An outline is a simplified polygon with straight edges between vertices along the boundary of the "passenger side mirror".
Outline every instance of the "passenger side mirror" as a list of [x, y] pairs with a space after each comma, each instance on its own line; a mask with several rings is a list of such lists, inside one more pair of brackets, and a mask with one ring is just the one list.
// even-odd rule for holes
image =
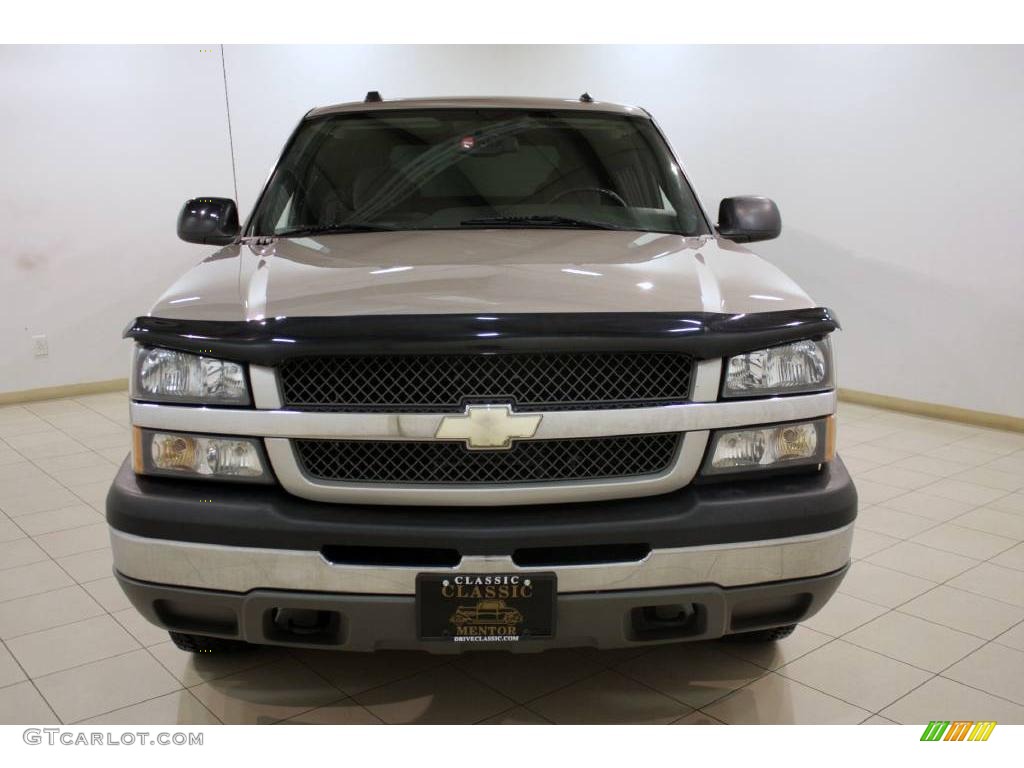
[[211, 245], [224, 245], [232, 243], [240, 232], [240, 228], [236, 204], [232, 199], [211, 197], [189, 199], [184, 205], [178, 217], [177, 226], [177, 233], [180, 239], [192, 243]]
[[771, 199], [761, 196], [738, 196], [724, 199], [720, 203], [717, 229], [720, 236], [738, 243], [745, 243], [772, 239], [778, 237], [781, 231], [781, 217], [777, 206]]

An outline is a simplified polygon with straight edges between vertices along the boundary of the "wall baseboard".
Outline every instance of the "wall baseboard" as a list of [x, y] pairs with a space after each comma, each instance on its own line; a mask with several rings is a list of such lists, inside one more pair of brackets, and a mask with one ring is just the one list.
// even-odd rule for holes
[[848, 389], [840, 388], [837, 393], [841, 401], [871, 406], [879, 408], [997, 429], [1024, 432], [1024, 418], [1007, 415], [931, 403]]
[[4, 405], [78, 396], [83, 395], [105, 393], [128, 389], [128, 378], [118, 378], [109, 380], [40, 388], [28, 390], [0, 393], [0, 405]]

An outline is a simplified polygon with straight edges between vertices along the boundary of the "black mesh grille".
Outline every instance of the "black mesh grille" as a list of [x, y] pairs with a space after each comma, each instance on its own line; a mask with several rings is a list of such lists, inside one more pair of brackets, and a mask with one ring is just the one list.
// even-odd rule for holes
[[520, 409], [552, 410], [635, 407], [685, 401], [690, 395], [692, 358], [682, 353], [609, 352], [605, 353], [553, 353], [478, 355], [380, 355], [297, 358], [286, 362], [279, 368], [284, 405], [301, 410], [332, 411], [388, 411], [459, 412], [467, 402], [510, 402]]
[[304, 472], [312, 478], [335, 481], [398, 484], [402, 483], [443, 484], [494, 484], [617, 478], [658, 473], [668, 468], [675, 457], [681, 437], [679, 433], [516, 442], [509, 450], [469, 450], [461, 442], [365, 441], [339, 440], [294, 440], [297, 456]]

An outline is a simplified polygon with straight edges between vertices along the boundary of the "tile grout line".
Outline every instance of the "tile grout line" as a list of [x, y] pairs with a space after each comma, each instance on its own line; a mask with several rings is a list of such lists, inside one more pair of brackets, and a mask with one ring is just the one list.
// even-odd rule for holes
[[[107, 577], [102, 577], [84, 582], [79, 582], [59, 561], [44, 550], [44, 552], [49, 560], [51, 562], [58, 568], [71, 580], [72, 584], [70, 585], [64, 585], [51, 590], [46, 590], [43, 592], [35, 593], [21, 597], [33, 597], [38, 595], [47, 594], [66, 588], [72, 585], [76, 585], [84, 589], [84, 585], [88, 583], [94, 583], [95, 581], [99, 581]], [[68, 555], [65, 557], [71, 557], [80, 554], [87, 554], [90, 552], [95, 552], [100, 551], [105, 548], [101, 547], [101, 548], [80, 553], [75, 553], [75, 555]], [[110, 611], [106, 609], [106, 607], [101, 604], [100, 605], [108, 615], [112, 615]], [[93, 600], [99, 604], [99, 601], [92, 597], [91, 593], [85, 590]], [[41, 560], [28, 565], [33, 565], [47, 561]], [[24, 532], [20, 525], [15, 522], [16, 525]], [[11, 601], [0, 601], [1, 604]], [[26, 536], [32, 537], [26, 533]], [[21, 598], [12, 598], [15, 599], [23, 599]]]
[[[38, 687], [34, 678], [28, 674], [21, 662], [9, 648], [5, 641], [0, 640], [0, 644], [15, 663], [26, 678], [22, 681], [17, 681], [10, 685], [16, 685], [22, 682], [28, 682], [36, 692], [40, 699], [47, 707], [58, 723], [64, 724], [64, 722], [57, 714], [53, 706]], [[2, 686], [0, 690], [11, 687], [9, 686]]]
[[[451, 660], [432, 669], [438, 669], [447, 667], [464, 676], [471, 681], [476, 683], [498, 695], [503, 699], [512, 702], [513, 706], [508, 709], [515, 709], [516, 702], [513, 698], [502, 692], [487, 682], [478, 678], [469, 671], [461, 669], [457, 664], [458, 656], [454, 656]], [[490, 717], [495, 717], [502, 712], [473, 721], [471, 724], [479, 724]], [[421, 672], [426, 672], [431, 670], [424, 670]], [[501, 712], [510, 711], [507, 709]]]
[[[269, 725], [287, 725], [296, 718], [319, 710], [324, 708], [336, 706], [340, 704], [350, 704], [365, 712], [371, 717], [377, 720], [378, 724], [387, 725], [387, 723], [354, 700], [349, 696], [343, 694], [341, 698], [328, 702], [289, 716], [289, 717], [269, 723]], [[342, 725], [340, 722], [334, 725]]]
[[[97, 713], [91, 714], [84, 718], [66, 724], [79, 724], [86, 720], [101, 716], [139, 705], [182, 691], [190, 693], [189, 689], [182, 685], [176, 677], [153, 657], [160, 667], [165, 669], [170, 676], [179, 687], [174, 690], [154, 696], [148, 697], [139, 701], [119, 707]], [[149, 651], [144, 646], [139, 649], [135, 649], [96, 661], [106, 661], [113, 659], [120, 658], [135, 653], [141, 650]], [[193, 695], [193, 698], [208, 711], [203, 702]], [[95, 663], [95, 661], [80, 665], [70, 669], [76, 669], [87, 664]], [[213, 717], [223, 724], [220, 720], [214, 713], [210, 712]], [[51, 674], [58, 674], [58, 672], [50, 673]], [[61, 670], [65, 672], [70, 670]]]
[[[65, 533], [91, 527], [106, 521], [104, 520], [84, 525], [35, 535], [28, 533], [20, 524], [14, 523], [24, 534], [24, 538], [30, 541], [42, 552], [47, 555], [47, 557], [56, 562], [57, 558], [49, 552], [36, 540], [36, 536], [45, 536], [51, 533]], [[109, 544], [93, 548], [72, 552], [58, 557], [65, 558], [85, 554], [102, 550], [109, 548]], [[20, 565], [0, 567], [0, 573], [29, 565], [33, 565], [46, 561], [41, 559], [34, 561], [20, 564]], [[16, 539], [12, 541], [20, 541], [23, 539]]]
[[[935, 676], [950, 682], [966, 687], [984, 694], [990, 697], [1024, 708], [1024, 701], [1018, 701], [997, 693], [980, 688], [975, 685], [948, 677], [944, 673], [945, 669], [943, 673], [939, 673]], [[985, 645], [993, 644], [991, 642]]]
[[1024, 649], [1006, 644], [1006, 642], [1000, 642], [999, 638], [1020, 627], [1024, 630], [1024, 619], [1022, 619], [991, 639], [992, 642], [1004, 647], [1024, 652]]
[[765, 667], [757, 662], [745, 658], [734, 653], [727, 648], [723, 646], [722, 651], [736, 658], [753, 664], [762, 668], [767, 672], [772, 672], [809, 654], [828, 644], [833, 640], [838, 638], [820, 630], [815, 630], [809, 627], [802, 625], [798, 625], [798, 630], [801, 628], [824, 635], [828, 639], [820, 645], [803, 652], [775, 668]]
[[[48, 560], [55, 565], [71, 580], [72, 584], [61, 587], [41, 593], [24, 596], [22, 597], [34, 597], [38, 595], [52, 593], [61, 589], [65, 589], [69, 586], [76, 586], [84, 591], [89, 598], [104, 612], [88, 618], [95, 618], [101, 615], [107, 616], [130, 637], [139, 647], [127, 652], [88, 661], [69, 668], [55, 671], [47, 674], [58, 674], [62, 672], [67, 672], [76, 669], [101, 661], [105, 661], [139, 651], [140, 650], [145, 651], [149, 657], [175, 681], [180, 687], [176, 690], [188, 691], [200, 704], [205, 710], [209, 711], [207, 707], [197, 698], [175, 677], [173, 673], [164, 666], [150, 651], [148, 647], [143, 645], [140, 641], [117, 620], [113, 613], [92, 596], [85, 588], [84, 584], [95, 582], [103, 579], [98, 579], [87, 582], [80, 582], [54, 557], [40, 547], [47, 556]], [[81, 501], [85, 505], [91, 509], [94, 509], [93, 505], [76, 491], [69, 487], [59, 478], [54, 475], [45, 468], [37, 464], [35, 460], [26, 456], [16, 449], [12, 449], [20, 456], [49, 477], [59, 485]], [[83, 444], [75, 438], [67, 433], [51, 420], [38, 414], [34, 414], [39, 418], [45, 421], [62, 434], [82, 446], [83, 448], [82, 454], [89, 453], [99, 456], [104, 462], [111, 463], [94, 449]], [[128, 705], [104, 712], [93, 714], [88, 717], [82, 719], [88, 719], [129, 707], [138, 705], [155, 699], [168, 694], [162, 694], [159, 696], [151, 697]], [[9, 518], [14, 524], [21, 531], [38, 546], [34, 536], [30, 534], [19, 524], [15, 518]], [[38, 688], [35, 684], [35, 678], [31, 678], [25, 673], [27, 678], [31, 680], [34, 687], [46, 703], [49, 708], [53, 711], [52, 705], [42, 692]], [[46, 631], [78, 623], [78, 621], [73, 621], [52, 627], [48, 627], [42, 631]], [[88, 550], [74, 553], [68, 557], [75, 555], [98, 551], [105, 548], [101, 547], [92, 550]], [[222, 722], [214, 713], [210, 713], [218, 722]], [[12, 657], [21, 667], [20, 663], [12, 653]], [[55, 710], [54, 714], [60, 722], [64, 722], [61, 718], [57, 717]], [[26, 633], [18, 637], [21, 637], [36, 633]], [[48, 675], [39, 675], [40, 679]], [[75, 530], [75, 528], [71, 528], [66, 530]], [[111, 420], [111, 424], [117, 424]], [[54, 511], [52, 510], [40, 510], [43, 511]], [[42, 560], [37, 562], [46, 562]]]
[[[332, 706], [341, 701], [349, 701], [382, 722], [387, 723], [355, 699], [353, 695], [343, 690], [336, 684], [330, 680], [318, 670], [300, 658], [297, 652], [298, 649], [286, 646], [276, 646], [284, 649], [286, 657], [296, 662], [341, 694], [342, 698], [328, 704], [317, 706], [277, 722], [282, 723], [299, 715], [307, 713], [326, 706]], [[391, 682], [410, 679], [420, 673], [415, 673]], [[437, 666], [446, 666], [449, 661]]]
[[[13, 519], [7, 518], [23, 532], [25, 537], [34, 539], [39, 536], [44, 536], [57, 533], [65, 533], [65, 532], [95, 525], [100, 522], [106, 522], [104, 515], [89, 505], [81, 505], [86, 507], [91, 511], [100, 516], [98, 520], [94, 522], [46, 531], [39, 533], [28, 533], [22, 525], [14, 523]], [[26, 514], [18, 517], [32, 517], [36, 515], [53, 513], [75, 508], [80, 505], [73, 505], [66, 507], [62, 507], [51, 510], [43, 510], [39, 512]]]
[[[851, 640], [845, 640], [846, 636], [864, 626], [884, 617], [887, 613], [896, 612], [900, 613], [904, 615], [909, 615], [913, 616], [913, 614], [907, 614], [899, 610], [901, 608], [920, 597], [933, 591], [943, 586], [953, 589], [958, 589], [949, 585], [948, 582], [962, 574], [958, 574], [936, 584], [929, 589], [895, 606], [889, 607], [880, 605], [867, 600], [864, 601], [880, 607], [886, 607], [888, 608], [887, 612], [849, 630], [841, 636], [834, 638], [835, 639], [842, 639], [850, 644], [869, 652], [874, 653], [899, 663], [905, 664], [919, 670], [930, 674], [932, 676], [922, 681], [919, 685], [915, 686], [899, 697], [873, 713], [880, 716], [881, 712], [930, 682], [936, 678], [943, 676], [943, 673], [949, 670], [954, 665], [959, 663], [968, 657], [981, 650], [994, 641], [984, 638], [977, 638], [985, 641], [979, 646], [944, 668], [938, 672], [933, 672], [930, 670], [925, 670], [910, 663], [899, 659], [896, 659], [876, 650], [864, 647]], [[987, 694], [1007, 701], [1011, 701], [989, 691], [982, 691]], [[959, 631], [954, 628], [943, 625], [937, 622], [931, 622], [950, 630]], [[1013, 607], [1019, 608], [1019, 606], [1011, 606], [1013, 605], [996, 599], [998, 598], [989, 598]], [[958, 590], [967, 592], [970, 594], [975, 594], [965, 590]], [[974, 566], [967, 571], [972, 570], [978, 566]], [[875, 566], [881, 568], [886, 568], [883, 566]], [[973, 636], [971, 633], [963, 633]], [[989, 562], [987, 561], [982, 561], [978, 565], [984, 562]], [[885, 569], [891, 571], [894, 569]], [[913, 617], [917, 619], [922, 617]], [[966, 687], [975, 687], [969, 685]], [[893, 572], [899, 573], [897, 570]], [[947, 680], [951, 678], [943, 678]], [[960, 681], [952, 681], [956, 683]], [[825, 690], [820, 692], [825, 693]]]
[[[812, 684], [792, 678], [780, 671], [791, 662], [787, 663], [770, 672], [788, 681], [795, 684], [801, 685], [824, 695], [838, 700], [863, 711], [871, 711], [870, 708], [855, 703], [833, 693], [823, 690]], [[828, 646], [837, 641], [841, 641], [844, 638], [840, 637], [834, 637], [814, 650], [815, 651]], [[881, 656], [884, 654], [877, 654]]]
[[[983, 643], [994, 642], [996, 638], [988, 638], [955, 627], [951, 627], [940, 622], [921, 616], [909, 613], [898, 608], [895, 608], [888, 611], [892, 613], [898, 613], [901, 615], [922, 621], [937, 627], [959, 633], [975, 639], [983, 641]], [[1016, 626], [1020, 623], [1024, 623], [1024, 620], [1013, 625], [999, 635], [997, 637]], [[948, 586], [944, 584], [940, 584], [935, 587]], [[951, 589], [955, 589], [954, 587], [950, 587]], [[921, 593], [925, 595], [929, 593]], [[932, 589], [927, 592], [933, 591]], [[906, 604], [905, 602], [901, 607]], [[973, 594], [972, 592], [967, 594]], [[870, 620], [874, 621], [875, 619]]]
[[143, 648], [158, 665], [171, 676], [180, 687], [184, 690], [190, 691], [207, 683], [209, 683], [241, 673], [246, 672], [264, 667], [282, 660], [283, 659], [268, 659], [267, 661], [258, 663], [250, 667], [246, 667], [220, 676], [208, 679], [203, 679], [199, 682], [192, 685], [187, 685], [184, 681], [180, 680], [170, 667], [162, 661], [153, 653], [152, 649], [166, 642], [173, 644], [172, 640], [169, 639], [149, 646], [143, 646]]
[[[547, 720], [545, 716], [533, 709], [530, 705], [561, 691], [578, 684], [592, 679], [608, 672], [612, 672], [683, 705], [683, 703], [665, 692], [657, 690], [619, 670], [615, 666], [609, 667], [603, 667], [599, 670], [588, 674], [576, 680], [529, 699], [521, 704], [527, 710]], [[652, 646], [647, 650], [622, 662], [632, 661], [646, 655], [654, 650], [658, 646]], [[681, 716], [687, 716], [696, 708], [690, 707], [691, 711]], [[556, 721], [551, 721], [554, 725], [563, 724]]]
[[[31, 412], [49, 424], [52, 428], [57, 429], [60, 433], [85, 448], [81, 453], [90, 453], [100, 457], [104, 462], [112, 464], [95, 449], [82, 443], [78, 438], [64, 430], [58, 423], [44, 415], [37, 414], [29, 408]], [[25, 456], [18, 451], [26, 460], [43, 472], [86, 505], [93, 508], [91, 503], [85, 499], [81, 495], [44, 467], [39, 465], [36, 460]], [[118, 428], [123, 429], [121, 425], [77, 400], [71, 399], [71, 401], [91, 411]], [[60, 457], [48, 457], [52, 458], [62, 458]]]
[[[188, 688], [182, 687], [179, 689], [155, 696], [147, 698], [137, 702], [88, 716], [72, 722], [65, 725], [80, 725], [89, 720], [132, 708], [168, 696], [179, 693], [185, 693], [191, 696], [216, 722], [216, 724], [222, 725], [226, 724], [214, 713], [197, 697], [188, 689]], [[183, 723], [175, 723], [179, 726]]]
[[1018, 707], [1024, 707], [1024, 703], [1015, 701], [998, 694], [982, 689], [970, 684], [947, 677], [943, 673], [956, 664], [990, 644], [991, 642], [986, 643], [952, 664], [941, 672], [935, 673], [929, 678], [901, 695], [874, 714], [885, 717], [880, 712], [891, 707], [908, 696], [936, 679], [942, 679], [974, 690], [993, 698], [998, 699]]
[[[108, 617], [119, 626], [122, 626], [120, 624], [109, 610], [97, 600], [84, 588], [84, 584], [79, 582], [67, 570], [61, 563], [47, 553], [45, 553], [50, 562], [52, 563], [71, 580], [71, 584], [56, 588], [56, 589], [24, 596], [22, 597], [34, 597], [38, 595], [47, 594], [61, 590], [71, 586], [76, 586], [83, 590], [88, 596], [104, 613], [88, 618], [96, 618], [102, 615]], [[126, 630], [125, 631], [139, 647], [127, 652], [85, 662], [73, 666], [69, 668], [48, 673], [48, 674], [57, 674], [70, 671], [100, 661], [104, 661], [122, 656], [128, 653], [133, 653], [140, 649], [146, 650], [131, 633]], [[57, 716], [52, 704], [41, 691], [36, 684], [36, 678], [28, 677], [32, 682], [33, 686], [46, 703], [49, 708], [53, 711], [55, 716], [59, 722], [66, 724], [64, 720], [58, 716]], [[16, 519], [12, 519], [16, 526], [24, 532], [24, 530], [16, 521]], [[59, 626], [68, 626], [78, 622], [68, 622]], [[12, 652], [11, 655], [21, 667], [20, 660], [19, 662]], [[37, 631], [46, 631], [57, 627], [49, 627], [46, 629]], [[40, 675], [39, 678], [40, 680], [48, 675]], [[22, 637], [36, 633], [25, 633]], [[13, 598], [17, 600], [22, 598]], [[4, 642], [4, 646], [6, 647], [6, 642]], [[38, 561], [42, 563], [46, 561]], [[89, 584], [93, 582], [85, 582]], [[11, 601], [3, 601], [7, 603]]]
[[524, 704], [514, 704], [514, 705], [488, 718], [484, 718], [480, 720], [474, 721], [473, 725], [485, 724], [486, 720], [493, 719], [512, 712], [519, 708], [523, 709], [544, 721], [544, 724], [549, 724], [556, 725], [558, 724], [529, 708]]
[[[867, 563], [873, 567], [881, 569], [903, 576], [908, 576], [932, 583], [931, 587], [896, 605], [890, 606], [875, 602], [866, 598], [839, 591], [837, 593], [852, 597], [875, 606], [889, 610], [897, 610], [916, 599], [930, 593], [938, 587], [943, 586], [972, 595], [982, 597], [1019, 610], [1024, 610], [1024, 606], [1014, 604], [998, 598], [953, 586], [949, 582], [983, 565], [988, 564], [1001, 568], [1006, 566], [999, 566], [986, 560], [984, 560], [962, 572], [941, 582], [935, 582], [929, 579], [900, 572], [882, 565]], [[1007, 570], [1016, 571], [1016, 569], [1007, 568]]]
[[[872, 714], [881, 716], [880, 712], [886, 709], [905, 697], [914, 691], [925, 685], [929, 682], [937, 677], [941, 677], [941, 672], [938, 673], [932, 672], [929, 670], [924, 670], [917, 666], [901, 660], [890, 657], [886, 654], [885, 654], [873, 649], [865, 648], [859, 645], [851, 640], [845, 639], [849, 634], [877, 620], [882, 618], [889, 613], [894, 612], [898, 612], [904, 615], [910, 615], [898, 610], [916, 599], [935, 590], [936, 589], [941, 586], [949, 586], [947, 582], [962, 574], [957, 574], [941, 582], [933, 584], [934, 586], [925, 591], [898, 604], [894, 606], [885, 606], [863, 598], [856, 598], [863, 600], [868, 603], [876, 606], [882, 608], [886, 609], [885, 613], [884, 613], [850, 629], [842, 635], [838, 636], [834, 636], [833, 639], [818, 647], [819, 648], [812, 649], [815, 651], [828, 645], [836, 640], [844, 640], [844, 642], [847, 642], [854, 646], [871, 653], [875, 653], [882, 657], [887, 658], [898, 663], [907, 664], [907, 665], [919, 670], [925, 672], [931, 676], [929, 677], [913, 688], [893, 701], [887, 704], [877, 711]], [[978, 638], [986, 641], [982, 645], [972, 651], [943, 669], [942, 672], [946, 671], [953, 666], [974, 653], [981, 650], [993, 641], [982, 638]], [[935, 494], [929, 494], [923, 491], [925, 488], [930, 487], [936, 483], [933, 483], [922, 487], [917, 489], [913, 489], [902, 494], [900, 494], [889, 498], [897, 498], [901, 497], [906, 496], [917, 491], [921, 491], [927, 496], [931, 496]], [[788, 680], [805, 685], [807, 685], [806, 683], [801, 683], [801, 681], [795, 680], [787, 676], [779, 671], [786, 665], [782, 665], [775, 672], [783, 677]], [[846, 700], [825, 691], [819, 689], [813, 686], [806, 686], [818, 691], [823, 694], [831, 696], [834, 698], [838, 698], [839, 700], [846, 701]], [[960, 514], [965, 514], [979, 508], [990, 502], [985, 502], [969, 509]], [[901, 573], [901, 572], [879, 565], [872, 563], [870, 564], [876, 567], [891, 571], [895, 573]], [[974, 569], [983, 563], [988, 562], [988, 560], [978, 561], [977, 565], [971, 567], [963, 572], [964, 573]], [[901, 542], [907, 541], [911, 541], [912, 537], [910, 538], [904, 538], [900, 539], [900, 541], [888, 546], [892, 547]], [[937, 523], [936, 525], [928, 528], [921, 532], [922, 533], [933, 529], [939, 525], [945, 524], [943, 523]], [[870, 709], [857, 705], [852, 702], [845, 702], [864, 710]], [[954, 631], [960, 631], [950, 627], [945, 627], [945, 625], [940, 624], [936, 622], [932, 622], [940, 626], [950, 629]], [[993, 501], [998, 500], [1004, 498], [1012, 492], [1008, 492], [1008, 493], [993, 500]], [[1013, 605], [1002, 601], [997, 601], [1007, 605]], [[992, 556], [994, 557], [1006, 550], [1002, 550], [1001, 552]], [[879, 506], [884, 505], [884, 501], [879, 503]], [[967, 590], [959, 590], [973, 594]], [[914, 576], [913, 574], [903, 574], [905, 575]], [[988, 692], [984, 692], [990, 695], [995, 695]], [[857, 596], [851, 595], [847, 595], [851, 597], [855, 597]], [[914, 514], [909, 512], [903, 514]], [[916, 576], [914, 578], [920, 578], [922, 577]], [[928, 579], [923, 579], [926, 581], [931, 581]], [[956, 589], [956, 587], [952, 587], [948, 587], [951, 588]], [[923, 455], [921, 454], [912, 454], [915, 455]], [[791, 662], [787, 662], [787, 666]], [[890, 466], [892, 465], [883, 465], [884, 466]], [[939, 478], [942, 479], [949, 479], [947, 478]], [[922, 518], [923, 519], [931, 519], [929, 518]], [[949, 553], [952, 554], [959, 554], [957, 553]], [[996, 598], [989, 598], [992, 599], [998, 599]], [[751, 682], [746, 685], [752, 684]], [[890, 499], [886, 499], [887, 502]], [[920, 535], [919, 533], [914, 535]], [[921, 546], [927, 546], [926, 544]], [[942, 550], [936, 550], [941, 552]], [[920, 618], [919, 616], [914, 618]], [[969, 632], [964, 634], [970, 634]], [[804, 654], [805, 657], [808, 654]], [[792, 660], [796, 662], [796, 659]], [[893, 510], [896, 511], [901, 511], [899, 510]], [[1015, 607], [1020, 607], [1018, 606], [1012, 606]], [[888, 549], [889, 547], [884, 548]], [[920, 517], [920, 516], [914, 515]]]
[[[10, 635], [0, 639], [0, 641], [5, 642], [18, 639], [42, 632], [58, 629], [95, 618], [104, 614], [96, 614], [94, 615], [76, 619], [29, 632], [25, 632], [17, 635]], [[123, 628], [128, 631], [116, 618], [113, 614], [108, 611], [93, 598], [88, 592], [84, 590], [88, 598], [105, 614], [109, 616]], [[72, 587], [82, 588], [82, 585], [75, 584], [63, 587], [43, 593], [39, 593], [35, 595], [25, 596], [28, 598], [51, 594], [58, 591]], [[137, 638], [129, 632], [132, 637], [137, 640]]]
[[117, 627], [124, 631], [131, 640], [136, 643], [137, 647], [127, 651], [120, 651], [107, 656], [100, 657], [76, 664], [72, 666], [53, 670], [36, 676], [31, 679], [41, 679], [53, 675], [69, 672], [101, 661], [105, 661], [142, 650], [144, 646], [107, 611], [102, 615], [96, 615], [61, 625], [18, 636], [19, 638], [69, 626], [75, 624], [93, 620], [105, 616], [111, 619]]
[[[598, 676], [604, 672], [615, 671], [613, 667], [606, 667], [597, 662], [593, 662], [600, 669], [538, 695], [521, 702], [517, 701], [478, 676], [473, 674], [471, 670], [458, 670], [475, 681], [513, 702], [514, 706], [510, 710], [521, 706], [539, 717], [553, 724], [558, 724], [528, 706], [530, 704], [567, 688]], [[653, 646], [631, 658], [638, 658], [654, 650]], [[572, 648], [562, 650], [567, 650], [586, 660], [584, 656]], [[473, 723], [478, 724], [489, 718], [483, 718]], [[457, 657], [451, 663], [456, 666]]]

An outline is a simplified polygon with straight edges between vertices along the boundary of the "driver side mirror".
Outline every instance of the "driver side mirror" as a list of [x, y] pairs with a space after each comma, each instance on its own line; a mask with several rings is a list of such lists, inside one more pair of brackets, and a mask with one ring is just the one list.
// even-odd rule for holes
[[234, 241], [240, 231], [238, 214], [235, 202], [227, 198], [202, 197], [188, 200], [179, 214], [177, 222], [177, 235], [186, 242], [209, 245], [227, 245]]
[[771, 199], [761, 196], [738, 196], [723, 199], [720, 204], [717, 229], [720, 236], [738, 243], [744, 243], [767, 240], [778, 237], [781, 231], [781, 217], [777, 206]]

